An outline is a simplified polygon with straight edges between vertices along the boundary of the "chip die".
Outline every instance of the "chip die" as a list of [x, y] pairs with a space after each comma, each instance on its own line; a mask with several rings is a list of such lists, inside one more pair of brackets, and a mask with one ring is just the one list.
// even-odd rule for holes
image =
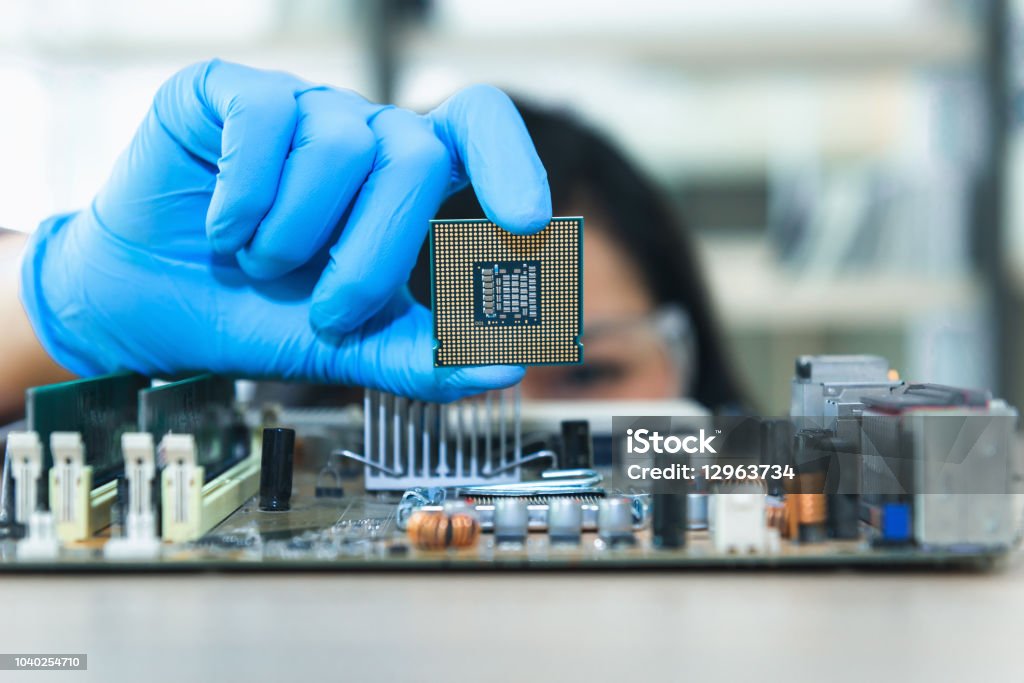
[[582, 217], [554, 218], [543, 230], [533, 235], [513, 235], [486, 219], [436, 220], [431, 222], [431, 258], [434, 335], [434, 361], [436, 367], [502, 364], [545, 365], [582, 363]]

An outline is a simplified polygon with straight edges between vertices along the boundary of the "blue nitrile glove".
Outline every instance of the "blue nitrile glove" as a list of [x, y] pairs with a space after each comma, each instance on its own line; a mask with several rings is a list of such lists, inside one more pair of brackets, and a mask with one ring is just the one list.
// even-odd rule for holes
[[446, 400], [519, 381], [522, 367], [433, 368], [431, 314], [412, 300], [405, 285], [433, 216], [446, 197], [471, 181], [489, 218], [515, 234], [536, 232], [551, 219], [551, 202], [546, 176], [521, 119], [507, 95], [482, 85], [465, 89], [424, 117], [399, 108], [374, 105], [351, 91], [309, 84], [289, 74], [268, 72], [216, 60], [184, 69], [161, 87], [149, 113], [88, 211], [47, 219], [31, 238], [23, 269], [22, 299], [39, 338], [54, 360], [81, 376], [125, 368], [158, 377], [199, 369], [234, 375], [352, 383], [431, 400]]

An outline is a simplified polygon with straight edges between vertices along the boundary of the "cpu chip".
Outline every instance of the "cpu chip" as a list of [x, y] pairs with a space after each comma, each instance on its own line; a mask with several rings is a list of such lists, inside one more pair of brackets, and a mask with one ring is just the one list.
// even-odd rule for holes
[[543, 230], [533, 235], [513, 235], [488, 220], [432, 220], [431, 239], [432, 298], [434, 329], [434, 364], [438, 367], [502, 364], [539, 365], [582, 363], [582, 217], [554, 218]]

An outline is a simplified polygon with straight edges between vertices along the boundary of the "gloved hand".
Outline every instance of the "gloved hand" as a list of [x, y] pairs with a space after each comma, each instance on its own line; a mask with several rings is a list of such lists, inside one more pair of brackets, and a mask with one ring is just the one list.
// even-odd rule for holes
[[522, 367], [433, 368], [431, 314], [412, 300], [405, 285], [434, 214], [447, 196], [471, 181], [489, 218], [513, 233], [534, 233], [551, 220], [551, 201], [546, 176], [523, 123], [507, 95], [481, 85], [463, 90], [424, 117], [395, 107], [374, 105], [351, 91], [309, 84], [289, 74], [263, 71], [216, 60], [186, 68], [161, 86], [149, 113], [89, 210], [46, 220], [31, 238], [23, 265], [22, 298], [40, 341], [55, 360], [80, 376], [128, 368], [154, 377], [204, 370], [233, 375], [288, 378], [357, 384], [430, 400], [446, 400], [515, 383], [523, 376]]

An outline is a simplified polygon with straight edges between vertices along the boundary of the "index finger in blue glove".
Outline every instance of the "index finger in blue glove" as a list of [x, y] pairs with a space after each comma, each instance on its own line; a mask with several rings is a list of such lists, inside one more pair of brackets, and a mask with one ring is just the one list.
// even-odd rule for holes
[[531, 234], [540, 230], [550, 222], [552, 215], [550, 191], [546, 172], [538, 156], [522, 119], [510, 98], [498, 88], [477, 84], [459, 92], [428, 114], [436, 134], [448, 148], [453, 158], [451, 190], [456, 191], [470, 181], [488, 218], [508, 231], [519, 234]]

